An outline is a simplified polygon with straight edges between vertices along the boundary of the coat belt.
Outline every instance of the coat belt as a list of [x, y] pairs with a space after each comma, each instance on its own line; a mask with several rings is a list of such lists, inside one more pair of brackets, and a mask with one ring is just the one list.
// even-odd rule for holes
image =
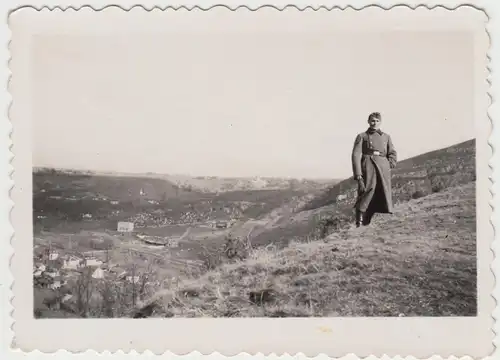
[[377, 151], [369, 151], [371, 152], [367, 152], [362, 155], [368, 155], [368, 156], [372, 155], [377, 156], [382, 156], [381, 152]]

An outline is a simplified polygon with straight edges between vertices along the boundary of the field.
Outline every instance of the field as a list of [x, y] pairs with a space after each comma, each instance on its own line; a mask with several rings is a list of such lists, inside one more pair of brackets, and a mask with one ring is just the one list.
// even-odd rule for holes
[[[355, 184], [352, 180], [283, 180], [191, 178], [191, 182], [170, 176], [150, 174], [143, 176], [76, 173], [41, 168], [33, 173], [35, 315], [39, 317], [258, 316], [473, 316], [476, 310], [475, 187], [475, 141], [466, 142], [401, 161], [393, 172], [393, 196], [397, 212], [391, 216], [376, 215], [372, 226], [358, 229], [352, 227]], [[117, 233], [117, 221], [131, 221], [135, 227], [131, 233]], [[70, 266], [66, 263], [75, 258], [81, 259], [79, 265]]]

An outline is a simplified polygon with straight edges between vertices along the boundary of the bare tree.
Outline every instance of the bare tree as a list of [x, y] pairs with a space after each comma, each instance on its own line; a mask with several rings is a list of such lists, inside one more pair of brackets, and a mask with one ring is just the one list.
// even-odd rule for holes
[[80, 316], [84, 317], [88, 317], [90, 308], [90, 303], [94, 287], [91, 268], [89, 267], [82, 268], [82, 272], [78, 278], [75, 285], [75, 291], [77, 306], [77, 310]]
[[134, 262], [132, 265], [131, 275], [132, 291], [132, 305], [134, 308], [136, 304], [137, 294], [137, 283], [135, 280], [137, 266]]
[[102, 299], [101, 308], [101, 312], [105, 317], [112, 318], [115, 313], [115, 306], [117, 305], [118, 295], [115, 288], [114, 284], [108, 280], [104, 280], [101, 284], [99, 291], [101, 295]]

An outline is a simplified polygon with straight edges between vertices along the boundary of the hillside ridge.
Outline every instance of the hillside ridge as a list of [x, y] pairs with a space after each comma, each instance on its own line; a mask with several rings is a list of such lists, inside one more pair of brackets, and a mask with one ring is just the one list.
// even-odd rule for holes
[[139, 179], [154, 179], [166, 181], [182, 190], [195, 191], [205, 193], [219, 193], [235, 191], [270, 190], [278, 190], [283, 189], [303, 191], [314, 190], [320, 187], [325, 187], [340, 181], [340, 179], [326, 179], [283, 177], [256, 176], [236, 177], [214, 176], [197, 176], [177, 174], [143, 173], [107, 172], [102, 171], [84, 170], [59, 168], [39, 167], [33, 167], [33, 174], [38, 175], [47, 174], [67, 176], [93, 176], [119, 180], [128, 178]]

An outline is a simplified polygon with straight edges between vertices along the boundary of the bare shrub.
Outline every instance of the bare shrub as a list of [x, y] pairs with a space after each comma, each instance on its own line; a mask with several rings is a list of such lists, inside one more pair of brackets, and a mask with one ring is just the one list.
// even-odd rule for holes
[[426, 196], [427, 194], [425, 192], [421, 190], [419, 190], [415, 191], [412, 195], [412, 198], [415, 199], [421, 198]]
[[[130, 315], [139, 302], [151, 297], [158, 289], [160, 285], [156, 278], [155, 271], [157, 264], [156, 260], [151, 260], [146, 269], [139, 269], [136, 263], [130, 264], [128, 276], [123, 279], [119, 279], [107, 277], [103, 278], [92, 278], [93, 270], [91, 267], [83, 268], [81, 272], [68, 289], [73, 296], [73, 300], [65, 304], [65, 310], [74, 314], [79, 317], [88, 318], [103, 318], [126, 317]], [[61, 291], [60, 298], [64, 295]]]
[[215, 250], [211, 250], [204, 246], [203, 245], [203, 249], [202, 253], [204, 266], [207, 270], [212, 270], [216, 268], [220, 265], [222, 264], [222, 256], [221, 252], [217, 249]]
[[249, 238], [243, 239], [239, 237], [235, 237], [230, 234], [225, 237], [224, 243], [222, 246], [215, 248], [209, 248], [202, 245], [203, 262], [206, 270], [212, 270], [217, 268], [226, 262], [229, 262], [233, 260], [243, 260], [247, 258], [252, 251], [252, 246]]
[[446, 187], [447, 187], [445, 183], [441, 178], [435, 177], [431, 180], [432, 192], [435, 193], [440, 192], [446, 189]]
[[224, 243], [223, 253], [227, 259], [237, 259], [242, 260], [248, 257], [249, 250], [248, 243], [244, 241], [239, 237], [233, 237], [232, 235], [228, 235], [225, 239], [225, 245]]
[[102, 300], [101, 305], [101, 312], [105, 317], [110, 318], [114, 317], [119, 309], [116, 307], [117, 303], [117, 288], [116, 283], [108, 280], [104, 280], [98, 288]]
[[330, 215], [325, 215], [320, 218], [313, 232], [313, 236], [321, 239], [326, 237], [332, 233], [345, 229], [347, 227], [351, 220], [347, 215], [343, 214], [328, 214]]

